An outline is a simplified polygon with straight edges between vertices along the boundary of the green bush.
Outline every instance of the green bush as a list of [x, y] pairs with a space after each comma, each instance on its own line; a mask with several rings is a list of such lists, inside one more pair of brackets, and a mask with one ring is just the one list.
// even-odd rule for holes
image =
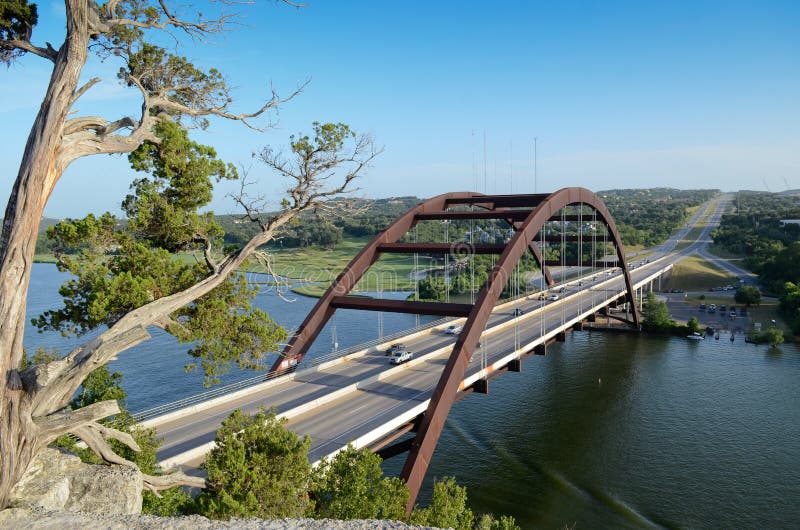
[[308, 451], [311, 441], [307, 436], [301, 437], [285, 428], [285, 419], [278, 419], [274, 411], [262, 410], [252, 417], [235, 410], [223, 423], [216, 436], [216, 447], [212, 449], [202, 467], [208, 472], [208, 487], [197, 497], [195, 509], [200, 514], [217, 519], [226, 519], [232, 517], [256, 517], [265, 518], [304, 517], [313, 506], [308, 494], [311, 473], [311, 467], [308, 461]]
[[380, 465], [383, 459], [365, 449], [357, 450], [350, 446], [336, 454], [331, 460], [323, 459], [314, 471], [313, 496], [316, 502], [314, 517], [337, 519], [405, 519], [405, 508], [409, 495], [408, 487], [399, 479], [384, 477]]

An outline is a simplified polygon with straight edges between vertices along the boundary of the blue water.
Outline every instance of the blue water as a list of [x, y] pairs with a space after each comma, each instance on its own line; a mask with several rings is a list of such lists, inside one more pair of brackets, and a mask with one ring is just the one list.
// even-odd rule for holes
[[[564, 343], [551, 346], [546, 357], [533, 356], [524, 363], [522, 374], [506, 374], [490, 383], [490, 395], [472, 395], [454, 405], [431, 464], [421, 499], [429, 497], [432, 478], [453, 475], [468, 488], [473, 509], [514, 515], [523, 528], [776, 528], [800, 528], [800, 349], [791, 344], [775, 349], [724, 340], [694, 342], [679, 338], [575, 332]], [[164, 334], [154, 331], [154, 339], [121, 355], [111, 368], [123, 372], [130, 410], [138, 410], [203, 391], [201, 375], [184, 373], [185, 349]], [[341, 312], [336, 319], [340, 348], [377, 337], [377, 313]], [[58, 303], [57, 288], [62, 278], [52, 265], [35, 265], [29, 302], [31, 316]], [[297, 325], [317, 300], [297, 296], [294, 303], [283, 302], [271, 292], [263, 292], [256, 303], [289, 329]], [[25, 342], [29, 350], [41, 344], [66, 348], [75, 343], [52, 333], [40, 335], [28, 329]], [[385, 315], [384, 333], [415, 326], [415, 316]], [[331, 350], [330, 328], [321, 334], [313, 350], [316, 355]], [[402, 456], [385, 462], [386, 471], [397, 473], [404, 460]], [[224, 378], [226, 382], [254, 375], [237, 371]]]

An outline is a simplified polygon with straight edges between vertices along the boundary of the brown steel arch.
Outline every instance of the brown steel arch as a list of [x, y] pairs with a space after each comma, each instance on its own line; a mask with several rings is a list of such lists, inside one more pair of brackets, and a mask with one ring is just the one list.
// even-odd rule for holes
[[552, 194], [538, 204], [522, 223], [515, 235], [507, 245], [491, 274], [481, 290], [457, 340], [417, 431], [401, 475], [409, 487], [410, 495], [407, 507], [409, 511], [413, 506], [445, 422], [464, 376], [472, 353], [476, 347], [490, 315], [515, 267], [538, 232], [555, 213], [570, 205], [583, 204], [591, 206], [607, 226], [616, 246], [619, 263], [622, 268], [635, 323], [639, 327], [639, 317], [635, 302], [634, 293], [620, 238], [615, 224], [603, 202], [592, 191], [582, 188], [564, 188]]
[[[550, 285], [554, 283], [541, 252], [535, 244], [535, 236], [556, 213], [570, 205], [589, 205], [607, 228], [617, 252], [618, 263], [622, 269], [635, 325], [639, 327], [639, 315], [631, 280], [617, 228], [604, 203], [590, 190], [575, 187], [565, 188], [551, 194], [515, 195], [487, 195], [471, 192], [458, 192], [439, 195], [417, 205], [391, 224], [360, 251], [340, 274], [317, 303], [271, 368], [271, 372], [291, 369], [299, 363], [336, 309], [345, 308], [466, 317], [466, 322], [456, 342], [412, 443], [402, 474], [410, 490], [409, 511], [415, 501], [429, 463], [471, 357], [490, 315], [515, 267], [527, 250], [531, 251]], [[366, 299], [347, 296], [380, 254], [390, 252], [410, 252], [451, 253], [461, 245], [426, 243], [397, 243], [419, 220], [444, 220], [467, 219], [498, 219], [506, 222], [517, 232], [506, 245], [473, 245], [474, 253], [500, 253], [500, 258], [479, 293], [474, 304], [465, 304]], [[471, 205], [483, 209], [479, 211], [447, 211], [450, 206]]]

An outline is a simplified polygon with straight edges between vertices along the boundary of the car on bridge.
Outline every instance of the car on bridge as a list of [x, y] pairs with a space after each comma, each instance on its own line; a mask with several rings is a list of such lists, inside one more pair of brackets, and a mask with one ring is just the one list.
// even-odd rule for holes
[[524, 310], [520, 308], [515, 308], [513, 314], [515, 317], [520, 316], [524, 314]]
[[405, 349], [401, 349], [403, 350], [398, 350], [393, 353], [388, 361], [392, 364], [396, 364], [398, 365], [413, 359], [413, 353]]
[[550, 294], [552, 295], [548, 296], [547, 300], [552, 301], [557, 301], [559, 298], [560, 297], [556, 294]]
[[463, 329], [461, 325], [450, 325], [445, 331], [446, 334], [451, 335], [456, 335], [460, 333], [461, 333], [462, 329]]
[[407, 350], [405, 344], [401, 343], [394, 343], [386, 350], [385, 355], [391, 355], [397, 351]]

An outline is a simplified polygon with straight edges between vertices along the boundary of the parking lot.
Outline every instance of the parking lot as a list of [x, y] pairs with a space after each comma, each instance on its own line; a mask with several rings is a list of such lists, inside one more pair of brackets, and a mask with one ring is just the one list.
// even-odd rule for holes
[[[716, 330], [724, 330], [738, 332], [743, 332], [749, 329], [750, 323], [750, 315], [741, 316], [740, 305], [736, 305], [733, 296], [733, 292], [729, 292], [730, 303], [724, 304], [725, 310], [721, 311], [722, 303], [717, 303], [718, 308], [713, 312], [709, 310], [709, 303], [704, 311], [699, 309], [699, 303], [693, 300], [691, 302], [687, 301], [687, 293], [659, 293], [657, 297], [666, 301], [672, 318], [680, 322], [686, 322], [692, 317], [696, 317], [702, 328], [712, 327]], [[731, 307], [736, 307], [736, 317], [730, 317]], [[714, 298], [726, 295], [722, 292], [716, 292]]]

